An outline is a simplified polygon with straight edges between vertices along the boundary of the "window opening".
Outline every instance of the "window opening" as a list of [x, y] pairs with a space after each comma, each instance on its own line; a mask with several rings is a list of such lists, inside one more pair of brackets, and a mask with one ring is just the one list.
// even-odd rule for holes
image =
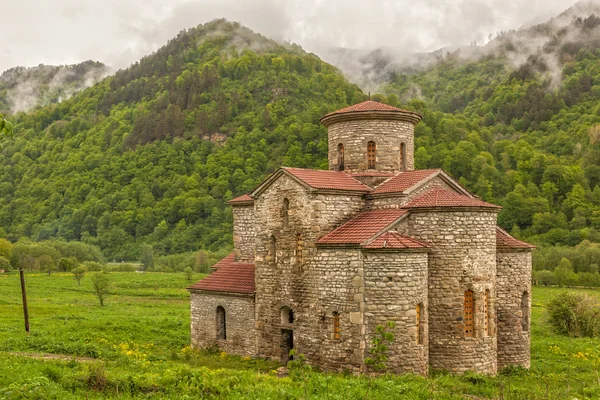
[[226, 338], [226, 316], [224, 308], [222, 306], [218, 306], [216, 312], [217, 339], [221, 340], [225, 340]]
[[284, 324], [291, 324], [294, 322], [295, 318], [295, 313], [289, 307], [285, 306], [281, 308], [281, 323]]
[[288, 225], [289, 221], [289, 201], [286, 197], [283, 201], [282, 211], [283, 225], [286, 226]]
[[473, 291], [469, 290], [464, 293], [464, 323], [465, 337], [474, 337], [474, 310], [475, 304]]
[[530, 326], [529, 317], [529, 296], [527, 292], [523, 292], [521, 301], [522, 321], [522, 331], [529, 331], [529, 324]]
[[417, 344], [423, 344], [422, 320], [423, 308], [423, 307], [421, 303], [420, 303], [416, 305], [416, 328]]
[[339, 145], [338, 143], [338, 168], [341, 172], [342, 171], [345, 169], [344, 160], [344, 145], [340, 143]]
[[486, 289], [485, 293], [484, 304], [484, 331], [487, 336], [492, 336], [491, 329], [491, 316], [490, 295], [490, 290]]
[[334, 339], [341, 339], [341, 335], [340, 314], [338, 312], [334, 312], [333, 315], [333, 333]]
[[375, 168], [376, 156], [376, 147], [375, 142], [371, 141], [369, 143], [368, 141], [367, 155], [368, 167], [369, 169], [373, 169]]
[[400, 166], [402, 172], [406, 171], [406, 148], [405, 143], [401, 143], [400, 148]]
[[303, 245], [302, 236], [301, 234], [297, 234], [296, 247], [296, 261], [298, 266], [300, 270], [302, 270], [303, 258]]

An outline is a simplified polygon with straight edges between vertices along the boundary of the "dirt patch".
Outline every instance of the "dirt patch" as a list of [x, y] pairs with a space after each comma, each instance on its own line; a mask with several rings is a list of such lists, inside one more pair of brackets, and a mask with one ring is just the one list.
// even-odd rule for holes
[[17, 356], [26, 357], [44, 360], [59, 360], [70, 361], [72, 360], [80, 362], [92, 362], [97, 360], [89, 357], [79, 357], [59, 354], [41, 353], [14, 352], [6, 352], [6, 354]]

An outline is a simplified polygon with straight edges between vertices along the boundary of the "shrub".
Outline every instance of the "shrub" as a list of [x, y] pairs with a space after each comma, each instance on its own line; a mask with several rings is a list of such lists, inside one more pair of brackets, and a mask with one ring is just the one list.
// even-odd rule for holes
[[585, 294], [570, 292], [563, 292], [551, 300], [548, 306], [549, 322], [559, 334], [568, 335], [574, 337], [591, 337], [600, 336], [600, 302], [595, 298]]
[[189, 282], [193, 280], [193, 272], [192, 268], [188, 267], [186, 267], [184, 271], [185, 274]]
[[554, 285], [556, 282], [555, 277], [553, 272], [548, 270], [544, 270], [540, 271], [533, 271], [534, 279], [539, 286], [540, 284], [544, 286]]
[[103, 306], [105, 297], [108, 293], [110, 289], [112, 283], [109, 274], [104, 271], [102, 272], [96, 272], [92, 275], [91, 280], [93, 289], [99, 301], [101, 306]]
[[11, 270], [11, 266], [10, 261], [6, 258], [2, 256], [0, 256], [0, 270], [10, 271]]

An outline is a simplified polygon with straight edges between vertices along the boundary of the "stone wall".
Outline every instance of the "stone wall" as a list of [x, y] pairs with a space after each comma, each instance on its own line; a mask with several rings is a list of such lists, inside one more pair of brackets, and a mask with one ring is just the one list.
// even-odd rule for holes
[[[255, 316], [255, 310], [254, 295], [223, 294], [207, 292], [191, 292], [191, 336], [192, 346], [198, 348], [210, 347], [215, 344], [222, 350], [228, 353], [246, 356], [256, 355]], [[226, 340], [217, 340], [217, 322], [216, 311], [219, 306], [223, 307], [225, 311], [226, 327]]]
[[406, 164], [406, 171], [414, 170], [414, 124], [409, 122], [394, 120], [370, 119], [363, 120], [354, 120], [332, 123], [328, 128], [328, 154], [330, 170], [338, 170], [338, 147], [340, 143], [344, 145], [345, 153], [344, 162], [346, 171], [357, 172], [368, 171], [367, 158], [367, 143], [373, 140], [376, 144], [376, 170], [386, 172], [401, 172], [400, 157], [401, 142], [405, 144]]
[[406, 195], [399, 195], [396, 193], [391, 193], [387, 195], [378, 195], [375, 197], [367, 197], [367, 209], [396, 209], [400, 208], [411, 200], [432, 189], [439, 188], [454, 191], [456, 190], [446, 183], [441, 177], [437, 176], [416, 190]]
[[[429, 360], [430, 368], [461, 372], [472, 370], [482, 373], [497, 373], [497, 348], [495, 320], [494, 316], [496, 288], [496, 223], [497, 211], [484, 209], [446, 209], [412, 210], [410, 216], [397, 228], [410, 236], [427, 242], [431, 247], [429, 255]], [[464, 322], [464, 293], [468, 290], [472, 290], [475, 296], [474, 337], [466, 337]], [[491, 336], [484, 329], [484, 292], [490, 290], [490, 316], [489, 321]]]
[[[360, 194], [324, 194], [312, 192], [292, 178], [283, 174], [255, 198], [256, 232], [255, 250], [257, 307], [258, 351], [260, 355], [282, 360], [286, 357], [282, 350], [282, 329], [293, 330], [295, 347], [307, 356], [321, 354], [316, 351], [310, 351], [315, 347], [312, 335], [323, 331], [321, 315], [316, 312], [323, 304], [317, 304], [314, 285], [323, 279], [322, 271], [314, 267], [317, 250], [315, 244], [317, 240], [358, 213], [364, 206], [364, 200]], [[292, 327], [281, 323], [281, 307], [288, 307], [294, 311], [296, 318]], [[288, 222], [285, 226], [281, 210], [285, 198], [289, 201]], [[302, 252], [302, 265], [298, 261], [297, 246], [298, 234], [301, 234]], [[276, 252], [273, 254], [271, 242], [272, 235], [275, 239]], [[325, 264], [318, 264], [322, 268], [330, 267]]]
[[[365, 318], [367, 347], [371, 345], [377, 325], [383, 325], [389, 321], [394, 321], [396, 325], [394, 330], [395, 340], [390, 347], [388, 363], [388, 371], [396, 373], [404, 373], [408, 372], [426, 375], [428, 371], [428, 320], [427, 316], [428, 300], [427, 296], [428, 274], [428, 252], [409, 252], [365, 251], [363, 256], [365, 289]], [[417, 304], [421, 304], [421, 343], [417, 342]]]
[[[520, 365], [526, 368], [530, 367], [530, 326], [531, 304], [531, 282], [532, 256], [530, 250], [515, 252], [497, 252], [497, 305], [498, 327], [498, 368], [500, 369], [509, 365]], [[527, 296], [525, 321], [523, 320], [522, 297], [525, 292]], [[523, 322], [527, 325], [524, 331]]]
[[237, 261], [252, 263], [254, 262], [254, 246], [256, 237], [254, 211], [254, 205], [232, 205], [233, 221], [233, 233], [234, 249]]
[[[299, 350], [306, 355], [308, 362], [327, 370], [331, 370], [359, 372], [363, 370], [365, 344], [364, 307], [364, 287], [362, 263], [362, 255], [359, 249], [342, 248], [338, 249], [330, 249], [318, 248], [317, 254], [310, 262], [309, 290], [305, 299], [307, 306], [306, 314], [299, 335]], [[334, 314], [339, 313], [340, 330], [338, 339], [334, 336]]]

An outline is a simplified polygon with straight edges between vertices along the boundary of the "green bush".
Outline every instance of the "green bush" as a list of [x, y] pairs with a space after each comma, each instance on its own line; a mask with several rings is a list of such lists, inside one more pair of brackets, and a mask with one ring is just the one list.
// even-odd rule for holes
[[548, 305], [549, 322], [559, 334], [575, 337], [593, 337], [600, 336], [600, 303], [596, 298], [583, 294], [571, 292], [563, 292], [551, 300]]
[[541, 270], [543, 271], [533, 271], [533, 276], [536, 283], [538, 285], [548, 286], [556, 284], [555, 274], [551, 271], [545, 270]]

